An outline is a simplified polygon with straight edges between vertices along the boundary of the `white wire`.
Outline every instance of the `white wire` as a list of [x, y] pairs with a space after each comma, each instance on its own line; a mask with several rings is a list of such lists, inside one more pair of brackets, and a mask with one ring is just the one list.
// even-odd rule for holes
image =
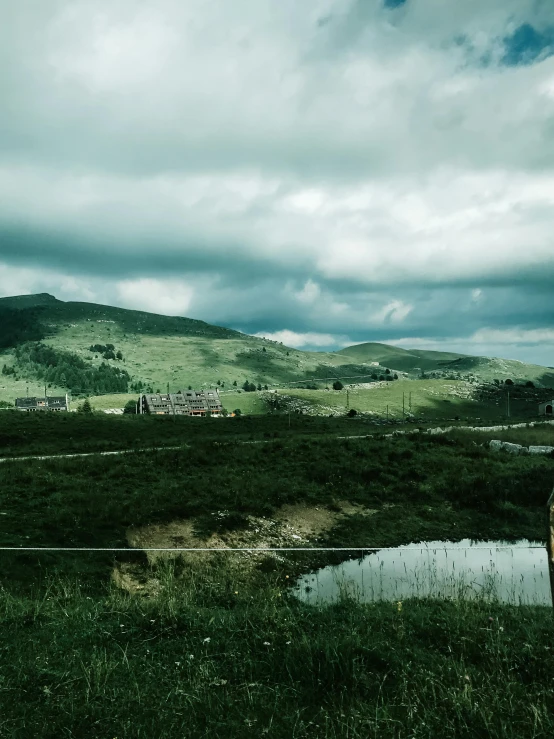
[[[159, 551], [178, 552], [222, 552], [226, 553], [233, 552], [259, 552], [270, 551], [277, 552], [300, 551], [310, 552], [327, 551], [390, 551], [402, 549], [399, 547], [357, 546], [359, 547], [254, 547], [228, 548], [188, 547], [173, 548], [167, 547], [124, 548], [118, 547], [95, 548], [75, 547], [0, 547], [0, 551], [60, 551], [131, 552], [155, 552]], [[546, 545], [519, 546], [506, 544], [508, 545], [484, 546], [446, 547], [429, 546], [405, 548], [401, 551], [422, 551], [437, 550], [444, 551], [518, 549], [546, 549]]]

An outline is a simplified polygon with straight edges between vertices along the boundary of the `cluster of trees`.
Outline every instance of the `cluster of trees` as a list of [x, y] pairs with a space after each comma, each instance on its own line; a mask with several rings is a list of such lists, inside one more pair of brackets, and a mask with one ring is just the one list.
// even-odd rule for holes
[[115, 346], [110, 343], [105, 345], [97, 344], [89, 346], [89, 351], [90, 351], [96, 354], [101, 354], [104, 359], [109, 360], [122, 360], [123, 358], [121, 351], [115, 352]]
[[5, 364], [4, 363], [2, 370], [2, 375], [8, 376], [11, 375], [16, 375], [16, 370], [14, 367], [10, 367]]
[[[264, 390], [268, 390], [268, 386], [266, 385], [262, 386], [259, 382], [257, 386], [255, 384], [248, 381], [245, 381], [243, 385], [242, 384], [242, 389], [246, 392], [253, 392], [257, 390], [259, 391]], [[232, 384], [236, 385], [236, 382]]]
[[127, 392], [130, 379], [129, 375], [125, 370], [103, 363], [98, 367], [92, 367], [78, 356], [72, 353], [55, 349], [40, 342], [33, 343], [29, 342], [16, 347], [15, 354], [18, 364], [22, 370], [44, 382], [66, 388], [75, 394], [95, 394]]
[[37, 311], [33, 309], [21, 310], [17, 310], [1, 307], [0, 310], [0, 349], [12, 347], [20, 343], [28, 341], [39, 341], [44, 338], [44, 331], [38, 319]]

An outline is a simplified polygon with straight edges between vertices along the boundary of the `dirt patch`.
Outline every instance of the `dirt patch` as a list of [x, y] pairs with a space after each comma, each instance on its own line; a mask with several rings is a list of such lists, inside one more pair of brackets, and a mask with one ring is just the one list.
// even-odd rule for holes
[[[254, 549], [268, 547], [284, 548], [289, 547], [312, 547], [318, 545], [318, 538], [346, 517], [354, 515], [372, 515], [377, 511], [344, 501], [339, 501], [332, 510], [324, 506], [308, 506], [303, 504], [287, 505], [277, 510], [271, 518], [249, 516], [247, 526], [240, 530], [212, 535], [206, 538], [197, 537], [194, 532], [194, 521], [190, 519], [177, 520], [172, 522], [131, 528], [127, 532], [127, 540], [130, 546], [138, 549], [161, 548], [168, 551], [147, 551], [146, 555], [150, 566], [164, 559], [180, 556], [187, 561], [193, 562], [206, 555], [201, 552], [183, 552], [178, 549], [206, 548], [210, 549], [249, 548]], [[155, 578], [148, 577], [139, 565], [119, 564], [114, 571], [113, 580], [118, 586], [129, 592], [141, 592], [153, 595], [160, 587]], [[270, 556], [282, 561], [284, 557], [279, 553], [249, 551], [229, 555], [236, 566], [244, 572], [252, 568], [264, 557]]]

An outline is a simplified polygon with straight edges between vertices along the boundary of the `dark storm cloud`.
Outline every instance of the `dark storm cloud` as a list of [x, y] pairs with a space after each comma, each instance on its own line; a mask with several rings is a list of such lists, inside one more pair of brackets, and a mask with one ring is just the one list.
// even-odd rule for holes
[[[164, 235], [147, 239], [135, 238], [127, 243], [120, 237], [116, 243], [108, 238], [96, 237], [92, 234], [79, 235], [62, 231], [50, 233], [20, 225], [0, 227], [1, 256], [5, 261], [18, 266], [36, 267], [104, 278], [117, 279], [137, 277], [145, 274], [163, 278], [185, 273], [209, 273], [217, 277], [221, 287], [256, 284], [268, 275], [267, 265], [244, 252], [244, 245], [230, 240], [218, 242], [200, 236], [196, 239], [186, 240], [176, 239], [168, 241]], [[293, 267], [276, 264], [271, 267], [272, 278], [284, 280], [294, 274]]]

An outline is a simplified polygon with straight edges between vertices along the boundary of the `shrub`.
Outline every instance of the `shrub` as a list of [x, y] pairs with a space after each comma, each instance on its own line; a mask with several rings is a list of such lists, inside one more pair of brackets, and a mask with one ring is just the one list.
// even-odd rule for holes
[[341, 390], [345, 387], [344, 386], [339, 380], [336, 380], [333, 384], [333, 386], [332, 386], [334, 390]]
[[84, 414], [92, 414], [93, 410], [90, 402], [88, 398], [86, 398], [82, 404], [78, 407], [78, 412]]

